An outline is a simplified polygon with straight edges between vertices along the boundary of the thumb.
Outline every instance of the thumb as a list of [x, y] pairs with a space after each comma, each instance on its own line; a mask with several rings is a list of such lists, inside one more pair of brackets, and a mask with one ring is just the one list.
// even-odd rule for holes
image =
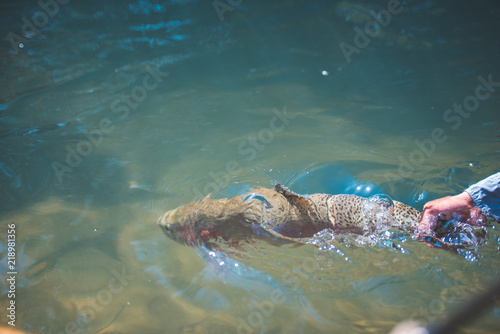
[[419, 233], [425, 232], [429, 232], [434, 230], [437, 224], [438, 219], [439, 219], [437, 215], [432, 214], [429, 210], [424, 210], [421, 216], [417, 229]]

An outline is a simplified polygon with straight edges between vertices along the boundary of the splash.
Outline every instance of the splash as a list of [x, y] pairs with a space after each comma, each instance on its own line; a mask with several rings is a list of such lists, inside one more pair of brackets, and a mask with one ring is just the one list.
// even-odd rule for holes
[[442, 237], [439, 238], [444, 242], [451, 245], [476, 248], [482, 244], [484, 240], [486, 233], [486, 229], [480, 225], [479, 227], [470, 225], [466, 223], [463, 223], [455, 219], [453, 219], [439, 225], [435, 234]]
[[335, 232], [331, 229], [324, 229], [316, 234], [305, 243], [310, 244], [317, 246], [320, 251], [329, 252], [333, 253], [343, 258], [346, 262], [353, 263], [345, 254], [341, 249], [334, 245], [333, 241], [334, 242], [336, 237]]
[[365, 223], [363, 227], [364, 235], [372, 235], [380, 231], [384, 231], [393, 224], [394, 201], [387, 195], [381, 194], [377, 194], [365, 199], [363, 202], [362, 207], [361, 214]]
[[475, 226], [454, 219], [447, 221], [439, 221], [435, 234], [427, 236], [416, 236], [411, 229], [396, 228], [393, 220], [394, 202], [388, 195], [374, 195], [364, 200], [360, 213], [362, 225], [362, 233], [340, 232], [326, 229], [317, 233], [306, 243], [316, 245], [320, 251], [333, 253], [341, 257], [346, 261], [353, 263], [340, 248], [361, 247], [378, 247], [405, 254], [411, 254], [404, 245], [408, 241], [414, 240], [426, 243], [430, 247], [443, 249], [462, 256], [468, 261], [475, 262], [481, 258], [478, 247], [485, 243], [487, 231], [485, 226]]
[[420, 240], [425, 242], [432, 247], [445, 249], [460, 255], [470, 262], [478, 262], [482, 256], [479, 252], [479, 246], [485, 243], [487, 232], [485, 226], [475, 226], [453, 219], [449, 221], [439, 221], [434, 237], [424, 237], [425, 240]]

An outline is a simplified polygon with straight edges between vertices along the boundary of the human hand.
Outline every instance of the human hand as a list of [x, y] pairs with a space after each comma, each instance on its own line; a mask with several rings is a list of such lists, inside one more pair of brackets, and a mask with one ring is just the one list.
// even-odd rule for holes
[[473, 225], [484, 225], [486, 222], [486, 218], [476, 206], [469, 194], [466, 191], [456, 196], [449, 196], [434, 200], [426, 203], [417, 229], [417, 233], [428, 233], [434, 230], [439, 220], [449, 220], [453, 219]]

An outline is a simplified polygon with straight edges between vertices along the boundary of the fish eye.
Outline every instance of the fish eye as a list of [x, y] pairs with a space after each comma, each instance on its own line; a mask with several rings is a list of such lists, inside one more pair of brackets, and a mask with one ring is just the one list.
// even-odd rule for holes
[[173, 231], [173, 229], [171, 225], [167, 223], [166, 225], [165, 223], [165, 227], [164, 225], [166, 231], [170, 233], [174, 232]]

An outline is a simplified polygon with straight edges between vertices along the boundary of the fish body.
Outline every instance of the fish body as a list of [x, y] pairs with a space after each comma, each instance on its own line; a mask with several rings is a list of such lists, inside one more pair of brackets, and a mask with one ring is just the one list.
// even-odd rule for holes
[[403, 203], [391, 200], [388, 196], [378, 196], [367, 198], [355, 195], [337, 195], [321, 194], [299, 195], [278, 184], [272, 189], [260, 187], [248, 193], [228, 199], [211, 199], [207, 197], [200, 201], [190, 203], [170, 211], [159, 218], [158, 223], [169, 237], [187, 244], [193, 245], [214, 238], [221, 237], [226, 240], [246, 238], [250, 235], [272, 237], [306, 244], [317, 232], [328, 229], [338, 232], [346, 231], [361, 234], [371, 231], [380, 226], [413, 230], [417, 228], [421, 213], [414, 208]]

